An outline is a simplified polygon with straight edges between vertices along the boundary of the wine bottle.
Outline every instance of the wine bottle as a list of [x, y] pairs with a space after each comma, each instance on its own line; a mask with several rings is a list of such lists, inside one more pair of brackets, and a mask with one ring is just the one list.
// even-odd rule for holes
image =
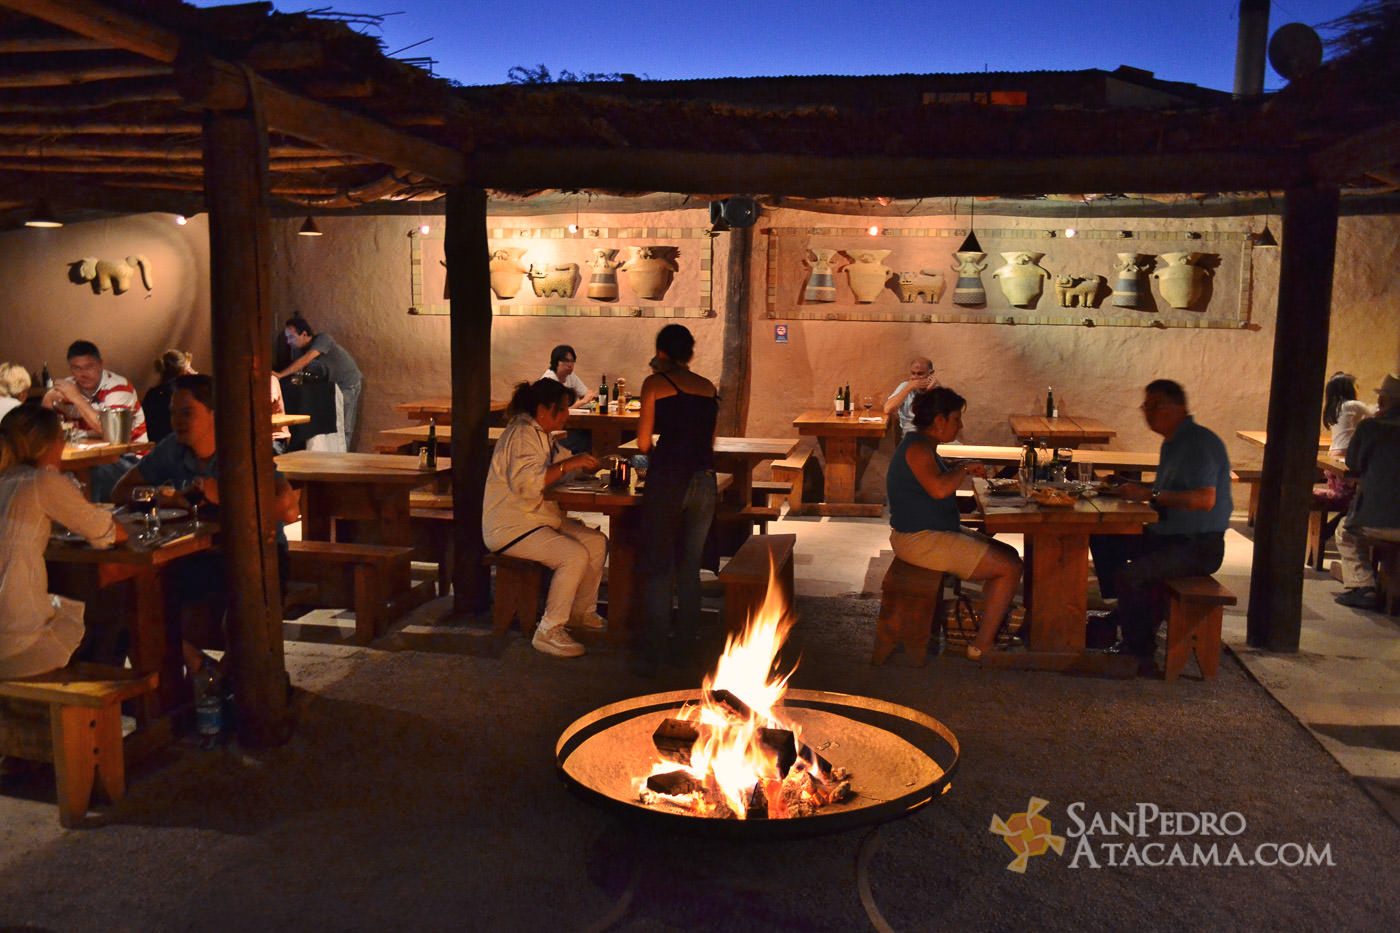
[[45, 391], [53, 389], [54, 385], [46, 360], [42, 368], [42, 381]]
[[605, 372], [601, 377], [600, 385], [596, 401], [597, 411], [604, 414], [607, 412], [609, 395], [609, 385]]
[[428, 431], [426, 451], [426, 468], [436, 470], [438, 465], [437, 460], [437, 436], [435, 419], [430, 417], [428, 425]]
[[844, 406], [845, 412], [849, 415], [854, 413], [854, 407], [852, 401], [850, 387], [849, 383], [845, 385], [844, 392]]
[[841, 387], [839, 385], [835, 391], [834, 406], [835, 415], [840, 416], [844, 415], [843, 407], [844, 403]]
[[1057, 417], [1057, 410], [1054, 399], [1053, 390], [1053, 386], [1048, 387], [1045, 405], [1045, 417], [1049, 418], [1053, 418]]

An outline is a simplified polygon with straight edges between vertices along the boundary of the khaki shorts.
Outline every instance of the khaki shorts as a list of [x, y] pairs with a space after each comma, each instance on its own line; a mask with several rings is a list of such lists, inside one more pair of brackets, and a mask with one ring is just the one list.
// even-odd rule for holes
[[987, 537], [970, 531], [923, 531], [911, 533], [891, 531], [890, 542], [895, 555], [903, 561], [927, 569], [949, 573], [963, 579], [969, 579], [990, 548], [992, 541]]

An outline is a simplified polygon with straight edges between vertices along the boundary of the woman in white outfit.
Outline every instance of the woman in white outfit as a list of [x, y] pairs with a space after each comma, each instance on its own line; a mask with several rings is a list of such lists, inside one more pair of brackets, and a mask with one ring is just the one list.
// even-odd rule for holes
[[0, 420], [0, 558], [0, 678], [26, 677], [65, 667], [84, 636], [83, 603], [48, 594], [44, 553], [54, 521], [85, 538], [92, 546], [107, 547], [126, 536], [110, 513], [87, 502], [75, 484], [58, 472], [64, 445], [63, 425], [57, 413], [36, 404], [23, 404]]
[[560, 657], [576, 657], [585, 653], [584, 647], [567, 633], [566, 626], [584, 630], [601, 630], [607, 623], [595, 612], [608, 540], [601, 532], [565, 515], [557, 504], [543, 499], [544, 490], [572, 470], [596, 470], [599, 462], [589, 453], [567, 456], [567, 451], [557, 451], [550, 434], [563, 430], [575, 393], [557, 381], [544, 379], [518, 385], [508, 406], [512, 419], [496, 443], [486, 482], [483, 507], [483, 538], [488, 551], [540, 563], [554, 570], [546, 607], [531, 643], [538, 651]]

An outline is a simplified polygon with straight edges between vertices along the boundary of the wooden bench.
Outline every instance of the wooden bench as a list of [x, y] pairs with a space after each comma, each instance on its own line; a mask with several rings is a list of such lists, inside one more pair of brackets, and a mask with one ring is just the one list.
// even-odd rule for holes
[[1262, 475], [1262, 469], [1241, 468], [1237, 467], [1233, 470], [1233, 478], [1239, 482], [1249, 486], [1249, 493], [1247, 511], [1247, 525], [1252, 528], [1255, 524], [1260, 497], [1260, 487]]
[[1361, 542], [1371, 548], [1372, 559], [1376, 565], [1376, 575], [1382, 608], [1388, 616], [1395, 614], [1400, 604], [1400, 542], [1363, 537]]
[[482, 562], [496, 571], [492, 615], [493, 634], [499, 637], [506, 634], [513, 623], [517, 623], [526, 638], [532, 638], [539, 619], [541, 598], [544, 588], [544, 577], [547, 567], [537, 562], [503, 555], [487, 554]]
[[[809, 469], [817, 469], [817, 461], [813, 459], [814, 447], [804, 446], [795, 451], [788, 457], [782, 460], [775, 460], [772, 464], [772, 479], [777, 482], [786, 483], [789, 488], [786, 498], [790, 512], [796, 514], [802, 511], [804, 499], [804, 477]], [[770, 506], [776, 503], [769, 501]]]
[[727, 633], [736, 634], [742, 631], [751, 615], [760, 609], [766, 597], [771, 576], [775, 579], [785, 605], [791, 608], [794, 598], [794, 553], [796, 534], [776, 534], [750, 536], [720, 571], [718, 578], [724, 590], [724, 606], [723, 623]]
[[776, 480], [754, 480], [751, 484], [751, 505], [778, 508], [790, 497], [793, 488], [791, 482]]
[[416, 544], [422, 555], [437, 565], [437, 597], [447, 596], [450, 591], [452, 582], [452, 570], [454, 562], [453, 529], [454, 514], [451, 508], [413, 508], [409, 511]]
[[944, 576], [941, 572], [924, 569], [895, 558], [883, 578], [881, 588], [881, 602], [871, 663], [877, 665], [887, 660], [897, 644], [902, 644], [915, 666], [923, 666], [926, 662], [928, 645], [941, 609]]
[[60, 823], [67, 828], [80, 824], [88, 809], [94, 788], [99, 788], [110, 802], [118, 802], [126, 793], [120, 702], [154, 691], [159, 680], [155, 672], [143, 675], [127, 669], [80, 662], [58, 671], [34, 677], [0, 681], [0, 754], [29, 760], [52, 762], [55, 772]]
[[1169, 598], [1165, 674], [1166, 681], [1173, 681], [1181, 674], [1193, 652], [1203, 678], [1210, 679], [1216, 677], [1221, 650], [1221, 629], [1224, 606], [1237, 604], [1236, 596], [1210, 576], [1193, 576], [1165, 580]]
[[341, 542], [293, 541], [289, 543], [290, 557], [290, 579], [317, 584], [317, 605], [335, 607], [350, 606], [355, 613], [355, 642], [366, 645], [382, 633], [390, 619], [431, 597], [430, 584], [413, 586], [410, 573], [413, 548], [405, 547]]
[[453, 496], [451, 491], [442, 492], [436, 491], [431, 488], [419, 488], [411, 491], [409, 499], [410, 508], [417, 509], [445, 509], [449, 511], [453, 509]]

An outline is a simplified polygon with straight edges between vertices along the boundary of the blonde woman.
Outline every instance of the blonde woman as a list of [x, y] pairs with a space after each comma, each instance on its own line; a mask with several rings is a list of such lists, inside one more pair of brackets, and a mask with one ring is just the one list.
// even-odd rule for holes
[[26, 397], [31, 384], [30, 374], [24, 367], [10, 363], [0, 363], [0, 418], [21, 404]]
[[147, 425], [147, 439], [157, 443], [172, 432], [170, 406], [175, 380], [180, 376], [195, 373], [190, 352], [172, 348], [166, 350], [154, 364], [154, 369], [160, 377], [159, 383], [147, 391], [142, 403]]
[[68, 478], [57, 472], [65, 442], [60, 415], [35, 403], [21, 405], [0, 419], [0, 679], [37, 675], [66, 666], [84, 636], [83, 603], [48, 594], [44, 553], [54, 521], [85, 538], [94, 547], [107, 547], [127, 537], [109, 512], [91, 505]]

